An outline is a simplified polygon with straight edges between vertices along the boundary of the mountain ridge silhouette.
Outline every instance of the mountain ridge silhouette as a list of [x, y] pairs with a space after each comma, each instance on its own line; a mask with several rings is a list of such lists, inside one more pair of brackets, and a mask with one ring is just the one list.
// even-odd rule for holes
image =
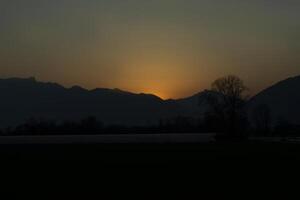
[[[157, 124], [162, 119], [167, 119], [179, 116], [200, 117], [204, 115], [208, 108], [208, 104], [204, 100], [206, 95], [212, 92], [208, 90], [205, 90], [189, 97], [178, 99], [172, 99], [164, 100], [157, 96], [152, 94], [136, 93], [129, 92], [118, 89], [97, 88], [89, 90], [79, 86], [74, 86], [67, 88], [57, 83], [37, 81], [33, 76], [29, 78], [14, 78], [0, 79], [0, 90], [1, 94], [0, 103], [0, 127], [13, 126], [18, 125], [31, 118], [46, 119], [58, 121], [72, 120], [80, 120], [86, 117], [93, 116], [100, 120], [106, 124], [139, 125], [148, 125]], [[250, 111], [260, 104], [266, 104], [270, 107], [274, 119], [282, 117], [296, 123], [300, 123], [300, 118], [297, 114], [300, 110], [298, 103], [300, 100], [300, 76], [296, 76], [281, 81], [265, 89], [250, 99], [247, 104]]]
[[270, 109], [271, 115], [272, 125], [276, 124], [280, 120], [286, 120], [292, 123], [300, 124], [300, 103], [299, 105], [300, 99], [300, 76], [294, 76], [280, 81], [265, 89], [253, 97], [248, 101], [248, 108], [250, 111], [250, 115], [253, 110], [257, 107], [261, 105], [265, 105]]
[[16, 78], [0, 79], [0, 90], [2, 94], [0, 109], [0, 126], [14, 126], [19, 124], [30, 118], [50, 119], [59, 121], [66, 120], [79, 120], [86, 117], [93, 116], [97, 118], [105, 123], [110, 124], [141, 125], [156, 124], [161, 119], [180, 115], [180, 108], [173, 102], [168, 102], [152, 94], [146, 94], [142, 93], [138, 94], [117, 89], [97, 88], [90, 90], [77, 86], [66, 88], [56, 83], [46, 82], [40, 82], [32, 78]]

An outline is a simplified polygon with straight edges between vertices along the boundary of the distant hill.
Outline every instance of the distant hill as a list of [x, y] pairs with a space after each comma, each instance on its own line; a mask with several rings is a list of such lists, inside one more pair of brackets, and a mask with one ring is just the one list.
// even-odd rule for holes
[[188, 116], [197, 117], [201, 117], [209, 110], [209, 106], [206, 100], [208, 95], [215, 95], [215, 93], [211, 91], [207, 90], [202, 91], [204, 92], [200, 92], [190, 97], [185, 98], [176, 100], [175, 101], [180, 107], [181, 108], [184, 115]]
[[34, 118], [59, 121], [68, 120], [76, 121], [90, 116], [94, 116], [98, 119], [107, 124], [138, 125], [148, 125], [158, 123], [160, 119], [172, 118], [181, 115], [195, 115], [194, 109], [199, 111], [198, 100], [198, 95], [185, 99], [177, 100], [169, 100], [165, 101], [155, 95], [147, 94], [136, 94], [116, 89], [101, 89], [87, 90], [78, 86], [67, 88], [55, 83], [45, 83], [36, 81], [35, 78], [23, 79], [15, 78], [9, 79], [0, 79], [0, 91], [1, 95], [0, 102], [0, 127], [14, 126], [24, 122], [30, 118]]
[[90, 116], [94, 116], [105, 123], [112, 124], [139, 125], [156, 123], [159, 118], [165, 118], [176, 115], [179, 112], [174, 103], [166, 102], [159, 98], [153, 95], [143, 94], [135, 94], [115, 89], [101, 89], [87, 90], [77, 86], [68, 89], [54, 83], [46, 83], [38, 82], [33, 78], [25, 79], [14, 78], [10, 79], [0, 79], [0, 89], [1, 95], [0, 102], [0, 122], [3, 126], [20, 124], [32, 117], [37, 118], [59, 120], [78, 120]]
[[[159, 119], [167, 119], [182, 116], [201, 117], [208, 109], [208, 105], [205, 100], [207, 96], [213, 93], [206, 90], [186, 98], [175, 100], [163, 100], [155, 95], [147, 94], [137, 94], [124, 91], [117, 89], [110, 89], [100, 88], [89, 90], [76, 86], [70, 88], [66, 88], [56, 83], [48, 83], [40, 82], [33, 78], [24, 79], [18, 78], [11, 78], [9, 79], [0, 79], [0, 127], [14, 126], [22, 123], [31, 118], [60, 121], [77, 121], [90, 116], [94, 116], [106, 124], [135, 125], [150, 125], [159, 123]], [[300, 124], [300, 75], [280, 82], [268, 88], [255, 96], [248, 101], [247, 106], [250, 114], [258, 106], [263, 104], [268, 106], [271, 111], [274, 124], [278, 118], [282, 118], [295, 123]]]
[[249, 112], [251, 113], [257, 106], [262, 105], [266, 105], [270, 108], [273, 124], [280, 118], [289, 121], [293, 123], [300, 124], [300, 76], [296, 76], [298, 77], [289, 78], [278, 83], [264, 90], [252, 98], [248, 103]]

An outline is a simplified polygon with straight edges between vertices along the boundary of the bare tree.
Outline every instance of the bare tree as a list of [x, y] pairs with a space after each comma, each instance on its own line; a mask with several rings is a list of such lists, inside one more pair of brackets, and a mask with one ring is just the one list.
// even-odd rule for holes
[[243, 94], [248, 90], [243, 81], [237, 76], [229, 75], [230, 76], [223, 77], [218, 79], [212, 83], [212, 87], [213, 95], [209, 95], [208, 100], [209, 105], [210, 103], [211, 111], [218, 120], [221, 126], [223, 126], [223, 130], [226, 132], [227, 136], [240, 136], [241, 132], [240, 128], [246, 119], [244, 110], [245, 100], [248, 98]]

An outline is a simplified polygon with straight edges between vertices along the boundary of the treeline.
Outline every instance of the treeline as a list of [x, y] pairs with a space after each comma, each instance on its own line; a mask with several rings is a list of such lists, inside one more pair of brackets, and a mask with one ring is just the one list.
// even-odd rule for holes
[[281, 137], [300, 137], [300, 126], [299, 124], [295, 124], [284, 119], [278, 119], [274, 126], [275, 127], [268, 127], [267, 129], [259, 127], [255, 127], [257, 128], [252, 131], [256, 136], [263, 136], [270, 137], [274, 136]]
[[179, 116], [171, 119], [161, 120], [156, 125], [140, 126], [111, 125], [106, 125], [100, 121], [96, 118], [91, 116], [91, 117], [86, 118], [79, 121], [71, 121], [57, 122], [49, 120], [39, 119], [35, 119], [33, 118], [22, 124], [14, 128], [8, 128], [0, 131], [1, 135], [68, 135], [99, 134], [152, 134], [175, 133], [200, 133], [215, 132], [199, 120], [188, 117]]
[[[220, 136], [229, 136], [225, 133], [229, 128], [226, 124], [226, 122], [221, 120], [217, 117], [208, 112], [204, 117], [197, 119], [189, 117], [180, 116], [170, 119], [160, 120], [158, 124], [146, 126], [136, 126], [114, 125], [106, 125], [94, 117], [88, 117], [79, 121], [71, 121], [57, 122], [49, 120], [37, 119], [33, 118], [22, 124], [14, 128], [9, 128], [0, 130], [0, 134], [13, 136], [14, 135], [79, 135], [88, 134], [92, 135], [103, 134], [157, 134], [180, 133], [216, 133]], [[300, 136], [300, 125], [293, 124], [283, 119], [279, 119], [273, 127], [269, 124], [258, 123], [251, 126], [246, 116], [238, 125], [238, 133], [240, 137], [257, 136], [263, 136], [268, 137], [277, 136], [281, 137], [296, 136]]]

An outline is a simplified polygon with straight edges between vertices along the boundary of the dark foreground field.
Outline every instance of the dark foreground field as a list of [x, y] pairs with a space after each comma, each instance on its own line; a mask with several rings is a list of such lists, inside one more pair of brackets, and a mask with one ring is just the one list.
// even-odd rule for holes
[[[252, 199], [259, 197], [261, 192], [267, 193], [267, 199], [277, 197], [278, 191], [287, 195], [299, 191], [300, 169], [300, 143], [295, 139], [284, 141], [278, 139], [256, 138], [248, 141], [222, 142], [211, 141], [211, 137], [204, 136], [185, 135], [185, 142], [176, 141], [183, 136], [178, 135], [170, 141], [170, 136], [163, 136], [157, 135], [152, 137], [151, 142], [140, 142], [151, 136], [141, 136], [136, 140], [123, 136], [121, 142], [119, 136], [91, 136], [87, 137], [79, 136], [74, 137], [70, 136], [33, 137], [3, 138], [0, 143], [0, 174], [0, 182], [5, 185], [0, 187], [0, 192], [9, 191], [11, 195], [22, 190], [30, 194], [41, 191], [45, 194], [61, 191], [68, 193], [67, 199], [83, 192], [82, 199], [88, 199], [86, 195], [90, 195], [96, 192], [99, 198], [103, 197], [103, 193], [107, 193], [111, 196], [137, 196], [141, 199], [169, 199], [179, 193], [183, 194], [182, 199], [192, 199], [191, 195], [196, 193], [197, 197], [210, 196], [219, 199], [233, 195], [238, 196], [240, 200], [251, 195]], [[164, 198], [158, 198], [156, 193], [165, 194]], [[243, 195], [239, 196], [240, 191]]]
[[201, 196], [209, 190], [209, 195], [216, 195], [224, 197], [225, 193], [236, 194], [237, 190], [246, 192], [242, 197], [253, 194], [272, 186], [271, 194], [281, 190], [283, 186], [299, 186], [293, 182], [298, 180], [298, 176], [300, 169], [300, 145], [295, 143], [267, 142], [247, 142], [218, 143], [214, 142], [203, 143], [149, 144], [128, 143], [124, 144], [102, 144], [96, 143], [86, 144], [0, 144], [1, 168], [2, 172], [1, 181], [14, 192], [19, 191], [15, 188], [22, 188], [29, 192], [44, 191], [53, 192], [59, 190], [66, 191], [75, 196], [76, 192], [84, 190], [100, 192], [101, 197], [103, 192], [107, 192], [111, 195], [141, 195], [142, 199], [161, 191], [169, 197], [185, 189], [191, 192], [184, 192], [185, 200], [192, 191]]
[[295, 143], [252, 141], [245, 141], [241, 142], [218, 142], [196, 143], [123, 143], [117, 144], [111, 143], [107, 144], [93, 143], [43, 144], [0, 144], [0, 157], [2, 161], [10, 162], [33, 162], [37, 161], [52, 162], [96, 162], [104, 166], [193, 166], [197, 165], [202, 166], [212, 163], [219, 163], [242, 162], [251, 164], [269, 162], [295, 162], [300, 161], [300, 144]]

